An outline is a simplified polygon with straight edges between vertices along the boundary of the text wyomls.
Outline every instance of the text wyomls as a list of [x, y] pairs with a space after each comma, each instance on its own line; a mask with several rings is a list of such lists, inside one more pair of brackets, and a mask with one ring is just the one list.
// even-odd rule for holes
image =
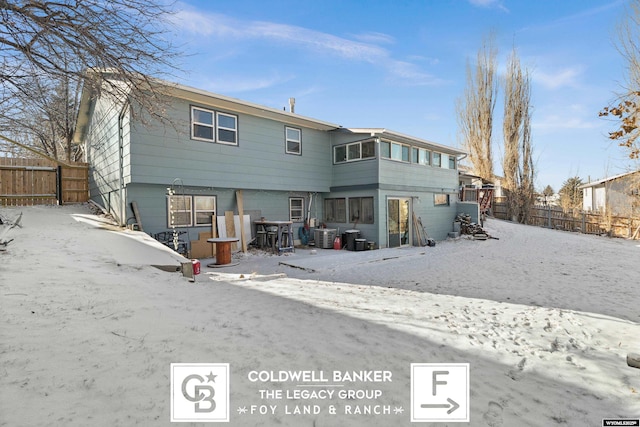
[[350, 382], [392, 382], [392, 372], [384, 370], [356, 371], [333, 371], [329, 376], [323, 371], [300, 370], [302, 371], [288, 371], [283, 370], [279, 371], [249, 371], [248, 378], [250, 382], [287, 382], [310, 383], [327, 383], [331, 382], [335, 383]]

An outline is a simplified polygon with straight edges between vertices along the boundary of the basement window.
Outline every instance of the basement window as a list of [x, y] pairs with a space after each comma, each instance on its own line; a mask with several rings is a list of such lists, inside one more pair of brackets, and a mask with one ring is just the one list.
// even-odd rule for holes
[[374, 208], [373, 197], [356, 197], [354, 198], [349, 198], [349, 210], [350, 222], [354, 223], [365, 224], [374, 224]]
[[435, 194], [434, 197], [434, 205], [437, 206], [449, 206], [450, 202], [449, 194]]
[[195, 226], [212, 226], [212, 216], [215, 215], [216, 209], [216, 196], [194, 196], [194, 210]]
[[192, 200], [191, 196], [179, 195], [174, 195], [172, 196], [167, 196], [168, 222], [168, 227], [188, 227], [192, 225]]
[[334, 223], [346, 223], [346, 198], [334, 198], [332, 199], [324, 199], [324, 218], [325, 222]]
[[304, 222], [304, 198], [293, 198], [293, 197], [289, 199], [290, 221], [295, 222]]

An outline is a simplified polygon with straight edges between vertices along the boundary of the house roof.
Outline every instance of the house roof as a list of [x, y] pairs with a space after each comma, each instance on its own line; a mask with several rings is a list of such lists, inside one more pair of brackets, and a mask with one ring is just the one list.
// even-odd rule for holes
[[[457, 155], [467, 155], [465, 151], [407, 135], [384, 128], [352, 128], [346, 129], [337, 124], [319, 120], [293, 113], [210, 92], [189, 86], [158, 79], [151, 80], [165, 89], [167, 95], [205, 106], [209, 105], [224, 109], [231, 112], [242, 113], [279, 121], [294, 126], [305, 127], [325, 131], [343, 131], [368, 134], [374, 137], [386, 138], [395, 141], [413, 144], [420, 144], [432, 147], [443, 153]], [[89, 122], [94, 100], [90, 89], [83, 88], [74, 137], [74, 141], [81, 142], [84, 138]], [[106, 70], [102, 74], [108, 74], [110, 70]]]
[[610, 177], [595, 181], [590, 182], [579, 186], [578, 188], [581, 189], [597, 186], [609, 181], [611, 181], [622, 178], [626, 176], [631, 175], [636, 173], [640, 173], [640, 169], [636, 171], [626, 172], [621, 174]]
[[336, 129], [341, 127], [340, 125], [315, 119], [278, 109], [269, 107], [214, 93], [188, 86], [175, 83], [163, 82], [169, 89], [169, 95], [190, 101], [205, 104], [213, 104], [226, 110], [240, 113], [244, 113], [264, 118], [273, 119], [293, 125], [326, 131]]
[[[341, 127], [340, 125], [307, 117], [289, 112], [210, 92], [201, 89], [153, 78], [153, 82], [162, 87], [166, 95], [204, 106], [214, 106], [231, 112], [248, 114], [254, 116], [277, 120], [293, 126], [305, 127], [325, 131], [336, 129]], [[74, 140], [78, 142], [82, 140], [90, 118], [93, 99], [93, 94], [90, 89], [83, 88]]]
[[384, 128], [345, 128], [346, 131], [354, 133], [368, 134], [374, 137], [386, 138], [395, 141], [415, 144], [416, 142], [421, 144], [436, 148], [441, 152], [448, 154], [461, 155], [466, 155], [467, 152], [453, 147], [447, 146], [430, 141], [407, 135]]

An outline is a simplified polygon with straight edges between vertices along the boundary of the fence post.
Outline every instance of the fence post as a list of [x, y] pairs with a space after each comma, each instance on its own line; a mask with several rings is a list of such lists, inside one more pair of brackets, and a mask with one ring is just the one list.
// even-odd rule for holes
[[58, 164], [56, 174], [56, 193], [58, 204], [58, 205], [62, 205], [63, 204], [62, 183], [62, 166]]
[[548, 226], [549, 229], [553, 228], [552, 227], [551, 210], [551, 206], [547, 206]]
[[582, 211], [582, 223], [581, 232], [584, 234], [586, 234], [586, 215], [584, 211]]

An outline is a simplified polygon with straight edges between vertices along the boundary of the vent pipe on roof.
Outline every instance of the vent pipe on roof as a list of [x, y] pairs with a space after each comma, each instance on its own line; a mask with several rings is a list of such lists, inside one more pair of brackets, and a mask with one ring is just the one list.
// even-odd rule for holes
[[295, 98], [291, 97], [292, 98], [289, 98], [290, 111], [291, 113], [295, 113]]

